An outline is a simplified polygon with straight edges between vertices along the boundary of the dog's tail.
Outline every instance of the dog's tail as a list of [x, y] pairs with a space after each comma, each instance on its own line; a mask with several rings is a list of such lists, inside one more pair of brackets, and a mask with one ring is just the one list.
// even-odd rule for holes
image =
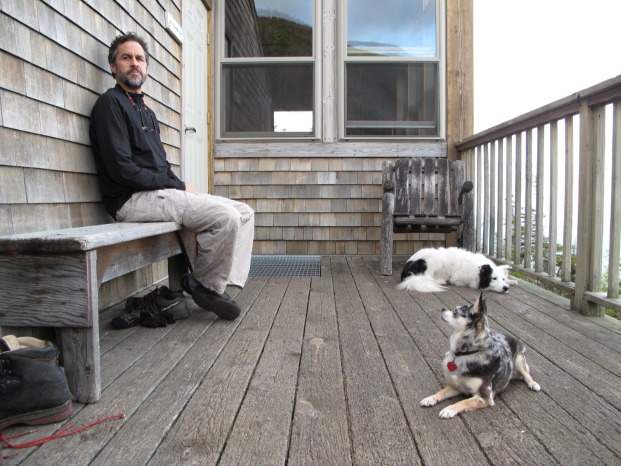
[[446, 290], [446, 288], [437, 282], [430, 276], [426, 274], [421, 274], [417, 275], [410, 275], [397, 285], [397, 289], [402, 290], [424, 292], [441, 292]]

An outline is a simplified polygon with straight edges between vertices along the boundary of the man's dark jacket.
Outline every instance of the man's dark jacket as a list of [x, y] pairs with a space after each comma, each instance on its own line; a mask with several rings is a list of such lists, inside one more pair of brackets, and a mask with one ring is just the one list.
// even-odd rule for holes
[[116, 213], [135, 192], [172, 188], [185, 190], [185, 185], [172, 171], [160, 138], [160, 128], [154, 113], [143, 102], [143, 94], [128, 93], [117, 84], [99, 97], [92, 110], [90, 121], [90, 138], [94, 153], [99, 183], [105, 208], [114, 218]]

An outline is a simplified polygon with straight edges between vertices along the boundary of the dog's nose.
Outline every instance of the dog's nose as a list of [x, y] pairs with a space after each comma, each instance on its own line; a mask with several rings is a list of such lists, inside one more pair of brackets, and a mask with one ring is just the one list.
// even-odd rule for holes
[[508, 286], [503, 286], [503, 290], [504, 292], [508, 292], [509, 288]]

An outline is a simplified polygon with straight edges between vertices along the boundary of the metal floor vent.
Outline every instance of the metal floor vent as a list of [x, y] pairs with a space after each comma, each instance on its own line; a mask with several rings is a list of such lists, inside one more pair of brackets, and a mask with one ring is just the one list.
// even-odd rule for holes
[[321, 256], [305, 255], [254, 255], [251, 260], [250, 277], [317, 277], [321, 276]]

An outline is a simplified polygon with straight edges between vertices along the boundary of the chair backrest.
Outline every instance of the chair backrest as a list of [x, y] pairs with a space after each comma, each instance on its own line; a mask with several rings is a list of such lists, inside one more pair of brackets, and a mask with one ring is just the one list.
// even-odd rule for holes
[[394, 215], [399, 216], [457, 217], [461, 216], [458, 206], [457, 198], [464, 181], [463, 162], [449, 160], [445, 158], [429, 157], [414, 157], [397, 160], [394, 165], [395, 200]]

